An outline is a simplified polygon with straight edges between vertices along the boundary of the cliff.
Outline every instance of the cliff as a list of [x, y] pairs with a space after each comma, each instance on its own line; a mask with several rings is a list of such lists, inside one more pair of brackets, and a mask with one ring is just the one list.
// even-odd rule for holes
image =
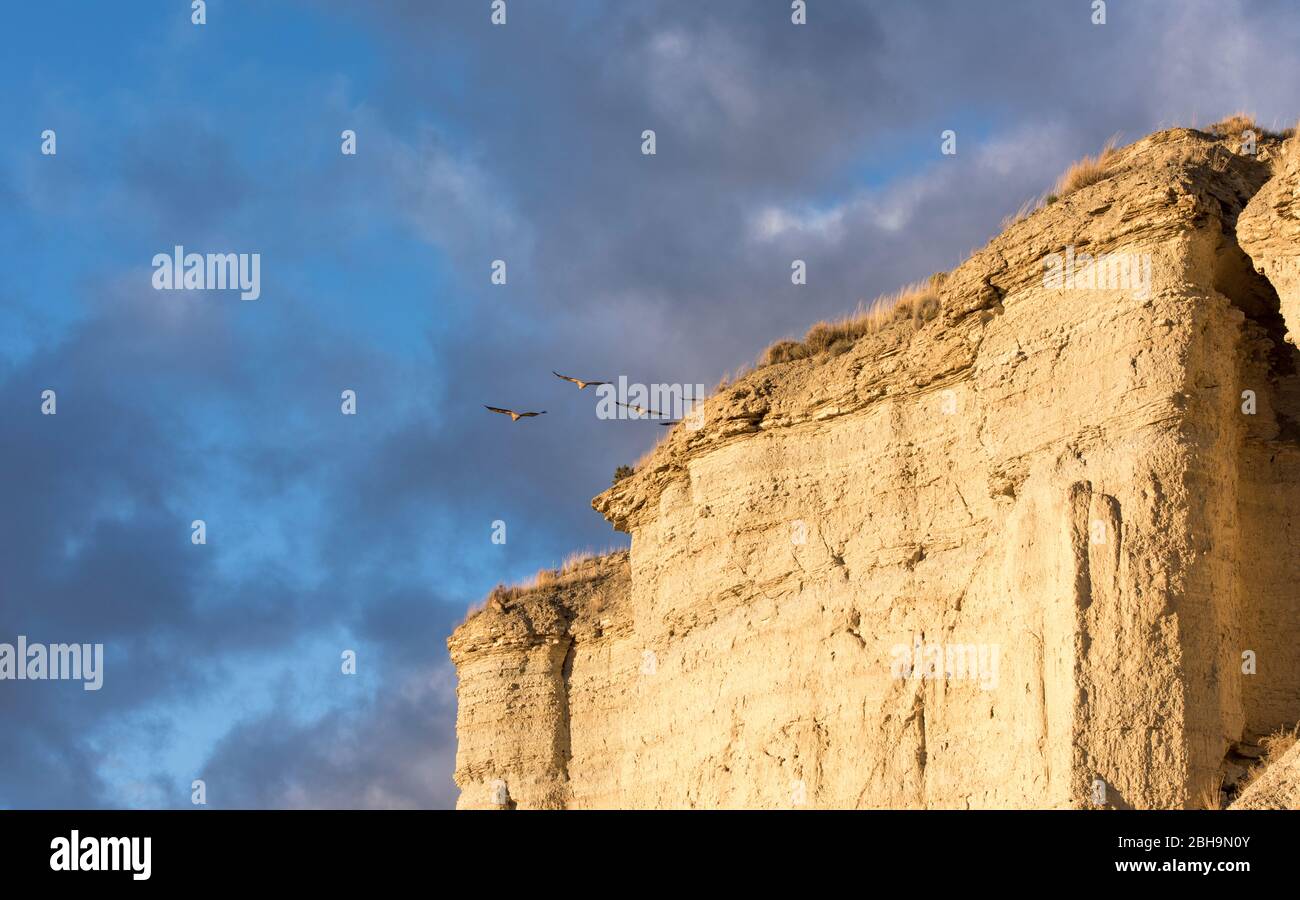
[[[936, 284], [940, 312], [929, 320], [901, 318], [842, 351], [759, 368], [707, 400], [699, 429], [679, 424], [633, 475], [594, 499], [593, 506], [632, 538], [630, 553], [591, 562], [581, 576], [521, 593], [472, 617], [447, 641], [459, 674], [457, 779], [463, 807], [1186, 807], [1231, 782], [1260, 737], [1300, 720], [1300, 529], [1300, 380], [1287, 331], [1300, 329], [1300, 283], [1288, 267], [1300, 233], [1293, 200], [1300, 173], [1287, 144], [1264, 138], [1253, 156], [1193, 129], [1159, 132], [1117, 152], [1103, 177], [1018, 221]], [[1052, 280], [1064, 265], [1078, 278]]]

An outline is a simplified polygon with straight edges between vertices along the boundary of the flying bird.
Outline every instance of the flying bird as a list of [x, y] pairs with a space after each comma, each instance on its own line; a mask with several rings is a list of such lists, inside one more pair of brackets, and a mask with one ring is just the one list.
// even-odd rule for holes
[[666, 414], [642, 407], [638, 405], [625, 403], [621, 401], [614, 401], [619, 405], [641, 414], [661, 417]]
[[601, 381], [586, 381], [563, 375], [553, 370], [553, 374], [559, 378], [577, 385], [578, 389], [582, 390], [589, 386], [596, 385], [607, 385], [611, 382]]
[[485, 408], [493, 412], [510, 416], [513, 421], [517, 421], [521, 418], [532, 417], [547, 413], [545, 410], [538, 412], [518, 412], [508, 409], [494, 407], [485, 405]]

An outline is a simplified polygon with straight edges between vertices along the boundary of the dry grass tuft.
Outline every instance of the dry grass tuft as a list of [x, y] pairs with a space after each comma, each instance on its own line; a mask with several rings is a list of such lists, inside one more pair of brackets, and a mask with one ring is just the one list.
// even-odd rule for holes
[[1249, 130], [1259, 135], [1264, 132], [1256, 125], [1253, 115], [1240, 111], [1206, 127], [1206, 131], [1218, 137], [1240, 138], [1245, 131]]
[[612, 552], [615, 548], [598, 551], [590, 549], [571, 552], [563, 560], [559, 567], [553, 569], [547, 568], [539, 569], [532, 577], [511, 585], [499, 584], [492, 589], [484, 601], [471, 607], [466, 618], [470, 618], [487, 606], [504, 604], [524, 594], [534, 591], [559, 586], [581, 580], [584, 574], [583, 570], [589, 562]]
[[592, 548], [573, 551], [565, 556], [558, 571], [561, 577], [573, 574], [578, 569], [584, 567], [590, 562], [610, 552], [609, 549], [599, 552]]
[[634, 472], [641, 470], [663, 443], [665, 443], [676, 429], [676, 426], [660, 428], [660, 433], [654, 442], [635, 462], [632, 468]]
[[1279, 760], [1300, 738], [1300, 724], [1289, 729], [1284, 728], [1259, 740], [1263, 753], [1258, 762], [1249, 769], [1244, 777], [1238, 782], [1237, 789], [1238, 795], [1261, 776], [1268, 767]]
[[937, 273], [925, 281], [909, 285], [894, 293], [881, 296], [868, 305], [859, 305], [856, 312], [840, 319], [819, 321], [809, 328], [802, 341], [780, 340], [769, 346], [759, 358], [757, 365], [762, 367], [825, 354], [832, 355], [846, 351], [859, 339], [896, 323], [910, 321], [917, 327], [936, 317], [940, 310], [939, 288], [947, 274]]
[[1260, 743], [1264, 751], [1263, 760], [1268, 764], [1275, 762], [1288, 752], [1300, 738], [1300, 725], [1289, 729], [1283, 729], [1262, 739]]
[[765, 366], [792, 361], [804, 358], [810, 355], [809, 351], [806, 345], [798, 341], [786, 339], [775, 342], [765, 350], [758, 365]]
[[1208, 784], [1196, 797], [1198, 808], [1209, 810], [1220, 810], [1224, 808], [1224, 795], [1221, 784], [1216, 780]]
[[1059, 198], [1063, 198], [1076, 191], [1100, 181], [1109, 176], [1117, 152], [1116, 148], [1119, 138], [1118, 133], [1110, 138], [1097, 156], [1086, 156], [1071, 165], [1058, 180], [1052, 194]]
[[1038, 197], [1029, 199], [1016, 211], [1005, 217], [1001, 222], [1001, 229], [1005, 230], [1026, 219], [1034, 213], [1083, 188], [1109, 177], [1112, 172], [1120, 137], [1118, 133], [1110, 137], [1096, 156], [1085, 156], [1071, 165], [1058, 179], [1052, 190]]
[[1000, 223], [1001, 229], [1005, 230], [1026, 219], [1033, 213], [1049, 203], [1058, 199], [1055, 194], [1049, 194], [1036, 199], [1027, 200], [1017, 211], [1003, 218]]
[[1243, 111], [1239, 111], [1209, 126], [1205, 130], [1216, 137], [1227, 139], [1240, 140], [1246, 131], [1252, 131], [1258, 140], [1281, 140], [1289, 137], [1294, 129], [1289, 129], [1279, 132], [1258, 125], [1253, 115]]
[[1289, 157], [1300, 156], [1300, 123], [1295, 127], [1282, 133], [1287, 142], [1284, 151]]
[[729, 372], [722, 375], [712, 391], [704, 398], [707, 399], [725, 390], [743, 378], [752, 371], [754, 367], [747, 365], [742, 365], [733, 372]]

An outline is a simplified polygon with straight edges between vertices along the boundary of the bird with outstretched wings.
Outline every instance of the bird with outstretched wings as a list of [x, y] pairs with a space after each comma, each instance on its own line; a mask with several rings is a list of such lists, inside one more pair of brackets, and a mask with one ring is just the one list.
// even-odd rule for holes
[[578, 389], [582, 390], [589, 386], [607, 385], [611, 382], [601, 381], [597, 381], [583, 380], [563, 375], [552, 370], [554, 375], [559, 378], [577, 385]]
[[621, 401], [615, 401], [617, 405], [622, 406], [635, 412], [644, 415], [659, 417], [663, 417], [665, 414], [658, 411], [639, 406], [640, 405], [625, 403]]
[[533, 417], [546, 414], [545, 410], [538, 412], [529, 411], [527, 412], [517, 412], [513, 410], [485, 405], [485, 408], [492, 412], [510, 416], [513, 421], [517, 421], [522, 418]]

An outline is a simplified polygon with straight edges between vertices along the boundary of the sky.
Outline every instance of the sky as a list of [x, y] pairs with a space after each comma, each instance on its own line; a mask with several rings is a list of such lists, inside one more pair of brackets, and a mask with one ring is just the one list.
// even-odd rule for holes
[[[0, 680], [0, 808], [193, 808], [193, 781], [203, 780], [207, 808], [443, 808], [454, 804], [455, 680], [444, 639], [493, 584], [519, 581], [577, 549], [627, 546], [589, 502], [664, 431], [653, 422], [598, 419], [593, 396], [551, 376], [711, 386], [783, 336], [959, 262], [1070, 164], [1118, 132], [1128, 142], [1162, 127], [1204, 125], [1243, 108], [1280, 130], [1300, 116], [1300, 7], [1282, 2], [1112, 0], [1096, 25], [1092, 0], [807, 1], [807, 25], [793, 25], [789, 0], [506, 0], [506, 24], [492, 25], [491, 0], [207, 2], [205, 24], [194, 24], [189, 0], [102, 4], [49, 0], [5, 8], [0, 50], [0, 642], [103, 643], [103, 687], [89, 692], [76, 680]], [[180, 245], [190, 252], [259, 254], [262, 293], [154, 289], [154, 256]], [[548, 412], [515, 424], [484, 404]], [[791, 284], [792, 260], [807, 262], [807, 285]], [[956, 154], [940, 153], [943, 131], [956, 132]], [[493, 260], [506, 261], [506, 284], [492, 283]], [[42, 414], [44, 391], [55, 391], [56, 414]], [[355, 132], [356, 154], [343, 154], [343, 131]], [[642, 153], [644, 130], [655, 131], [655, 154]], [[355, 391], [356, 414], [341, 411], [346, 390]]]

